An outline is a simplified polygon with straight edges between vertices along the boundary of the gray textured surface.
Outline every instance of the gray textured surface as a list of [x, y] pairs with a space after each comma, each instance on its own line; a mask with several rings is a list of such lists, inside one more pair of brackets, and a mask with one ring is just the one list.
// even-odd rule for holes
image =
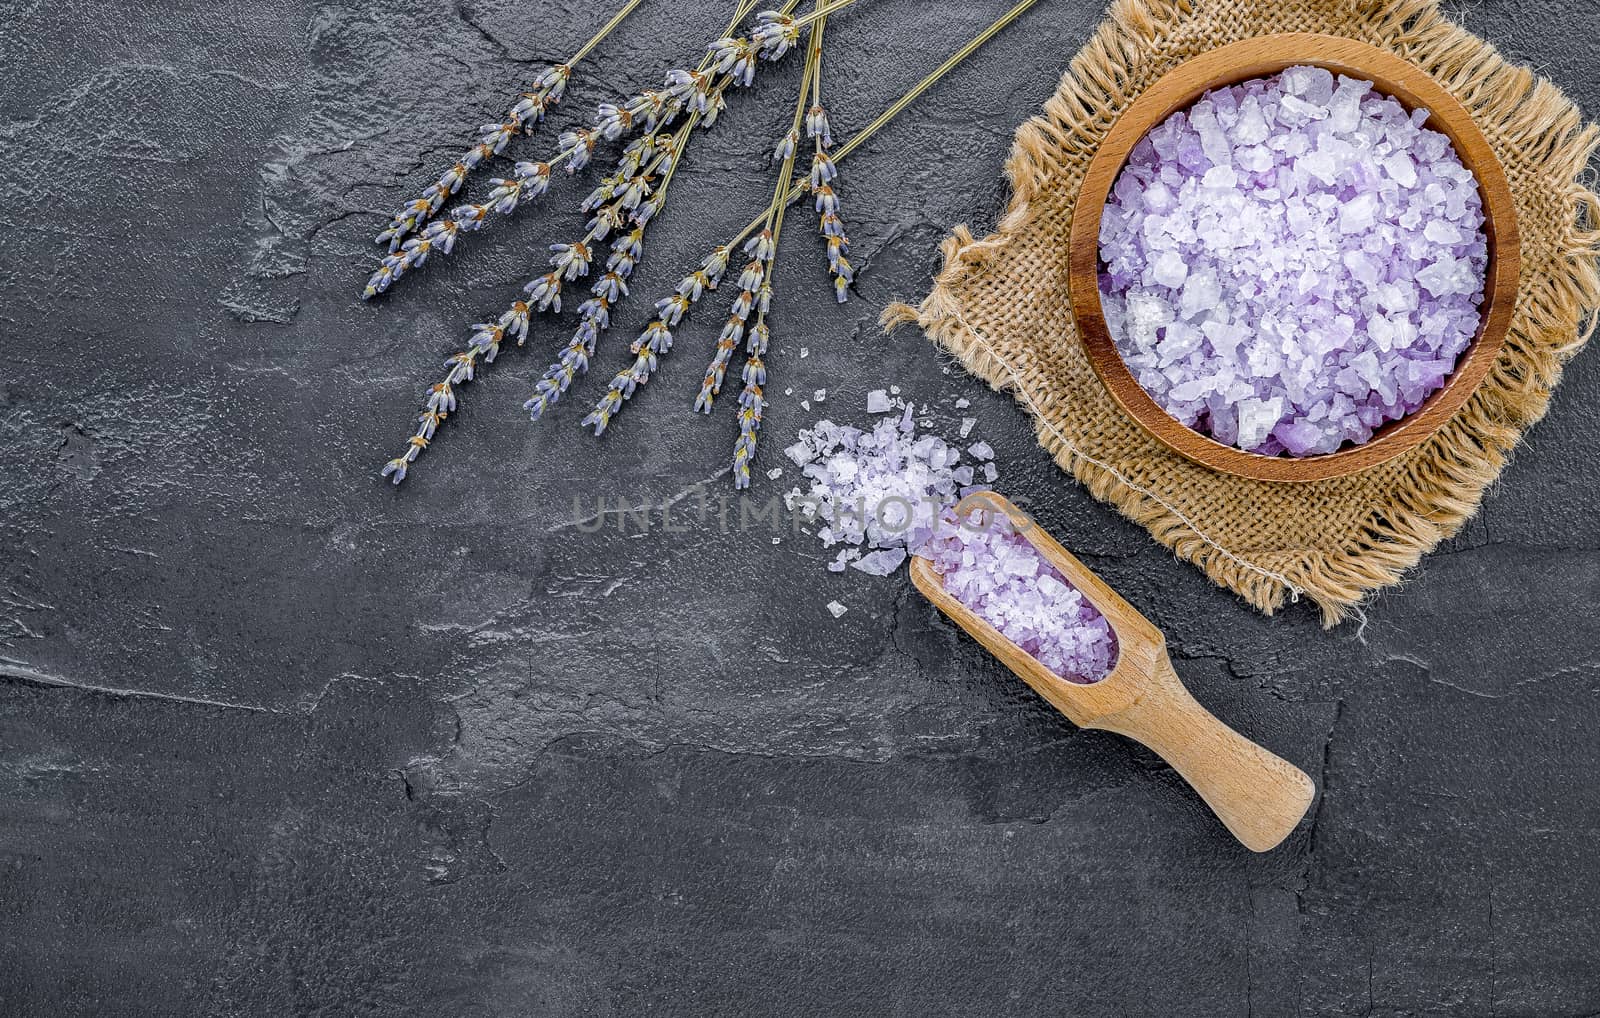
[[[534, 429], [519, 410], [529, 376], [560, 337], [550, 327], [466, 394], [468, 405], [398, 494], [376, 480], [448, 343], [514, 293], [537, 248], [572, 231], [577, 184], [371, 307], [356, 301], [381, 217], [541, 62], [575, 46], [610, 5], [551, 0], [9, 4], [0, 56], [0, 733], [0, 1013], [7, 1015], [1131, 1014], [1572, 1016], [1600, 1012], [1600, 855], [1596, 854], [1600, 710], [1597, 360], [1584, 355], [1476, 523], [1356, 626], [1324, 633], [1305, 609], [1268, 621], [1212, 587], [1060, 476], [1011, 403], [952, 373], [913, 332], [882, 339], [872, 321], [884, 301], [924, 291], [937, 238], [959, 221], [987, 228], [1005, 201], [999, 166], [1012, 129], [1039, 104], [1100, 13], [1096, 2], [1044, 3], [844, 167], [850, 227], [865, 267], [858, 302], [833, 308], [809, 238], [790, 237], [776, 306], [775, 390], [828, 387], [836, 415], [888, 381], [932, 402], [969, 394], [1014, 493], [1169, 632], [1183, 677], [1219, 714], [1313, 773], [1324, 793], [1313, 819], [1272, 855], [1245, 854], [1158, 759], [1113, 736], [1073, 730], [938, 618], [906, 581], [831, 576], [810, 542], [714, 533], [639, 536], [565, 528], [575, 499], [668, 497], [720, 472], [733, 434], [726, 408], [709, 422], [686, 412], [710, 338], [700, 327], [600, 446], [578, 433], [576, 400]], [[786, 64], [697, 145], [638, 279], [648, 294], [765, 200], [759, 148], [776, 132], [797, 69]], [[872, 0], [833, 33], [834, 115], [848, 134], [1000, 6]], [[1460, 16], [1600, 111], [1595, 8], [1575, 0], [1482, 0]], [[604, 45], [557, 124], [693, 53], [727, 6], [650, 1], [625, 39]], [[808, 415], [794, 398], [769, 413], [765, 464]], [[639, 319], [634, 311], [600, 350], [609, 370]]]

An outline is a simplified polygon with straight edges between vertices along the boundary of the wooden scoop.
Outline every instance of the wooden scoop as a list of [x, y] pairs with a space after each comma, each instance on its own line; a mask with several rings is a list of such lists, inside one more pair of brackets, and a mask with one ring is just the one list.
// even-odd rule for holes
[[910, 567], [914, 584], [935, 604], [1076, 725], [1116, 732], [1141, 742], [1165, 759], [1196, 791], [1241, 843], [1259, 853], [1275, 847], [1295, 828], [1315, 796], [1315, 785], [1303, 771], [1235, 732], [1196, 702], [1173, 670], [1162, 632], [1004, 497], [992, 492], [977, 492], [964, 499], [955, 511], [962, 518], [978, 508], [1003, 512], [1044, 557], [1104, 615], [1118, 639], [1119, 656], [1109, 676], [1093, 684], [1071, 683], [1057, 676], [949, 593], [930, 559], [915, 557]]

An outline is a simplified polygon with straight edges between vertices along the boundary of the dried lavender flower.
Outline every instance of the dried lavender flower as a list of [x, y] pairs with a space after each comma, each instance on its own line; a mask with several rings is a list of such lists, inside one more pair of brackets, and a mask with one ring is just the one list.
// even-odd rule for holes
[[[663, 90], [644, 90], [620, 104], [602, 103], [597, 108], [593, 129], [569, 129], [558, 136], [559, 151], [544, 162], [529, 165], [548, 167], [564, 166], [570, 175], [589, 164], [599, 140], [613, 141], [637, 130], [651, 136], [682, 112], [700, 110], [699, 116], [708, 126], [722, 107], [721, 93], [706, 73], [712, 62], [709, 55], [695, 71], [669, 71]], [[548, 185], [548, 172], [544, 175], [545, 186], [535, 189], [520, 187], [514, 181], [494, 180], [495, 190], [483, 203], [459, 206], [448, 219], [427, 224], [420, 235], [392, 247], [368, 282], [363, 295], [367, 300], [387, 291], [401, 278], [426, 264], [431, 254], [452, 254], [462, 233], [481, 229], [491, 211], [510, 215], [522, 201], [543, 192]], [[751, 0], [741, 0], [731, 31], [755, 5]], [[450, 190], [441, 194], [440, 203], [460, 185], [465, 169]], [[636, 166], [642, 159], [636, 154], [630, 156]], [[647, 208], [644, 216], [653, 215], [655, 208]], [[751, 44], [759, 55], [761, 47]], [[643, 201], [640, 194], [634, 204]]]
[[[783, 159], [767, 214], [768, 225], [746, 243], [745, 252], [753, 259], [740, 279], [741, 293], [735, 304], [735, 315], [750, 313], [752, 292], [755, 296], [756, 320], [748, 332], [738, 412], [739, 432], [733, 448], [732, 475], [736, 489], [748, 488], [766, 403], [764, 393], [768, 378], [765, 360], [771, 336], [766, 321], [771, 299], [774, 262], [788, 203], [787, 196], [798, 147], [791, 145]], [[822, 35], [826, 22], [824, 0], [817, 0], [816, 10], [809, 17], [812, 22], [806, 62], [789, 134], [797, 137], [804, 124], [821, 51]], [[720, 387], [732, 347], [721, 340], [695, 406], [709, 413], [712, 399]], [[796, 28], [794, 38], [784, 34], [779, 54], [798, 37]], [[788, 27], [796, 24], [795, 19], [783, 19]], [[772, 26], [777, 18], [763, 23]]]
[[[468, 175], [502, 152], [514, 136], [531, 133], [563, 96], [570, 80], [573, 68], [610, 34], [638, 7], [642, 0], [627, 0], [617, 12], [566, 61], [544, 68], [534, 79], [528, 91], [521, 93], [500, 120], [482, 125], [476, 142], [417, 197], [401, 205], [392, 215], [388, 226], [377, 235], [376, 242], [387, 245], [389, 256], [399, 255], [408, 237], [427, 226], [448, 199], [461, 188]], [[387, 288], [398, 275], [391, 266], [383, 266], [369, 285], [369, 297]], [[426, 250], [415, 263], [426, 259]]]

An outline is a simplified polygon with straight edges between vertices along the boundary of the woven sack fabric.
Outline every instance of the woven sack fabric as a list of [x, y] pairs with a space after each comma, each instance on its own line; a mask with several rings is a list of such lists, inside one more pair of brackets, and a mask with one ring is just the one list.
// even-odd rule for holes
[[[1086, 46], [1075, 56], [1044, 111], [1019, 128], [1006, 169], [1015, 193], [995, 233], [979, 241], [963, 226], [942, 243], [943, 269], [920, 307], [893, 304], [883, 313], [886, 325], [914, 323], [980, 378], [1013, 394], [1033, 415], [1040, 444], [1094, 494], [1149, 530], [1155, 539], [1267, 614], [1302, 594], [1316, 601], [1331, 626], [1372, 591], [1398, 581], [1423, 555], [1469, 520], [1525, 429], [1543, 416], [1564, 364], [1588, 338], [1600, 300], [1600, 200], [1583, 182], [1600, 131], [1550, 82], [1504, 60], [1492, 45], [1452, 23], [1431, 0], [1119, 0]], [[1483, 385], [1435, 436], [1405, 455], [1346, 477], [1305, 484], [1261, 481], [1220, 474], [1166, 449], [1119, 408], [1094, 373], [1078, 338], [1067, 294], [1067, 241], [1076, 197], [1091, 158], [1119, 115], [1152, 83], [1188, 58], [1241, 39], [1284, 32], [1317, 32], [1353, 38], [1389, 51], [1427, 71], [1468, 108], [1503, 164], [1514, 196], [1522, 244], [1522, 279], [1507, 342]]]

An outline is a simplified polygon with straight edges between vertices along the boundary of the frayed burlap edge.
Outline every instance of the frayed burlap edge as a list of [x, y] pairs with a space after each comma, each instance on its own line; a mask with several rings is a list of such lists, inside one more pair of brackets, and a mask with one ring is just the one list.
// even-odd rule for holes
[[[962, 226], [941, 244], [944, 266], [919, 308], [894, 303], [882, 313], [886, 327], [913, 323], [993, 388], [1011, 391], [1033, 415], [1040, 444], [1095, 495], [1150, 531], [1157, 540], [1268, 615], [1302, 593], [1316, 601], [1330, 627], [1373, 590], [1396, 583], [1426, 553], [1468, 521], [1525, 429], [1543, 416], [1564, 364], [1588, 338], [1600, 300], [1600, 200], [1583, 182], [1600, 133], [1554, 85], [1503, 59], [1493, 46], [1447, 20], [1433, 0], [1316, 0], [1216, 3], [1191, 0], [1118, 0], [1097, 32], [1073, 60], [1043, 112], [1019, 128], [1006, 169], [1015, 193], [995, 233], [979, 241]], [[1143, 89], [1182, 60], [1237, 39], [1284, 31], [1317, 31], [1349, 36], [1389, 50], [1425, 69], [1465, 104], [1506, 165], [1522, 225], [1524, 266], [1515, 314], [1504, 350], [1481, 388], [1438, 434], [1407, 456], [1364, 472], [1384, 497], [1350, 507], [1349, 523], [1317, 546], [1272, 547], [1271, 519], [1260, 521], [1249, 551], [1213, 534], [1238, 529], [1239, 519], [1206, 518], [1156, 486], [1131, 482], [1117, 462], [1173, 455], [1137, 428], [1124, 429], [1112, 444], [1072, 422], [1029, 352], [1034, 339], [988, 331], [983, 306], [969, 299], [975, 284], [1025, 242], [1038, 202], [1050, 196], [1070, 209], [1091, 155], [1117, 117]], [[1258, 504], [1262, 498], [1292, 507], [1294, 486], [1209, 474], [1226, 502]], [[1075, 330], [1049, 339], [1082, 354]], [[1359, 490], [1334, 486], [1317, 495], [1323, 498]]]

